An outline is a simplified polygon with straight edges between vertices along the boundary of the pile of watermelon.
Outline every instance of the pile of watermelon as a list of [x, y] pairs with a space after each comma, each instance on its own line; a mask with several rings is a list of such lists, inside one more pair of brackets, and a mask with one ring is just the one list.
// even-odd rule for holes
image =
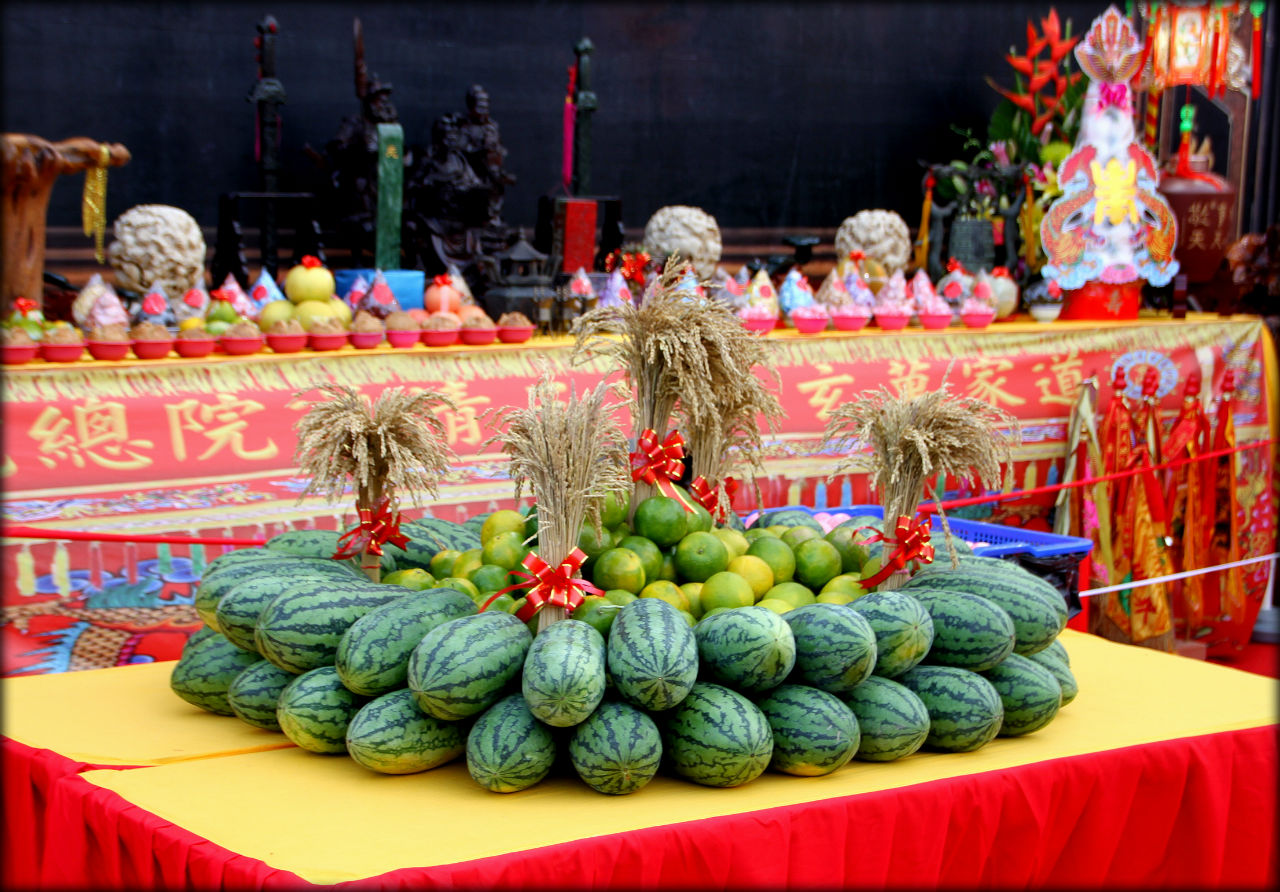
[[[333, 561], [337, 533], [301, 530], [276, 536], [263, 548], [232, 551], [211, 562], [197, 591], [196, 608], [207, 626], [191, 638], [172, 674], [171, 687], [189, 704], [282, 734], [299, 747], [315, 753], [346, 754], [370, 770], [391, 775], [421, 772], [463, 757], [474, 780], [491, 791], [525, 790], [554, 772], [575, 775], [598, 792], [634, 793], [661, 770], [700, 784], [729, 787], [749, 782], [768, 769], [801, 776], [828, 775], [851, 761], [893, 761], [925, 749], [948, 752], [974, 751], [998, 736], [1016, 737], [1042, 729], [1077, 692], [1066, 652], [1057, 638], [1067, 619], [1064, 601], [1050, 584], [1012, 563], [965, 553], [955, 569], [944, 559], [920, 569], [900, 591], [861, 593], [844, 603], [816, 600], [778, 612], [760, 604], [708, 611], [696, 620], [663, 597], [634, 597], [595, 609], [592, 622], [565, 618], [536, 633], [492, 596], [430, 575], [434, 557], [481, 548], [479, 518], [460, 525], [431, 518], [403, 524], [410, 543], [384, 551], [385, 581], [371, 583], [352, 561]], [[428, 587], [408, 587], [415, 575]]]

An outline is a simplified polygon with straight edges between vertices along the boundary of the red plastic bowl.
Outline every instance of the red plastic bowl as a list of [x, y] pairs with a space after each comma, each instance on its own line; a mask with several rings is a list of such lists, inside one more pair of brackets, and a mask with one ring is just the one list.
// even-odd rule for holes
[[391, 346], [395, 348], [407, 348], [412, 346], [420, 340], [420, 330], [394, 330], [388, 329], [386, 332], [386, 337]]
[[962, 315], [962, 319], [966, 327], [971, 328], [984, 328], [994, 320], [995, 316], [995, 310], [983, 313], [967, 313]]
[[864, 327], [871, 317], [853, 314], [841, 314], [837, 313], [832, 315], [832, 322], [837, 330], [848, 331], [857, 331]]
[[498, 329], [498, 338], [505, 343], [523, 343], [529, 340], [532, 336], [537, 326], [529, 325], [531, 326], [500, 326]]
[[770, 318], [746, 318], [741, 320], [742, 324], [747, 330], [764, 334], [773, 330], [778, 320]]
[[256, 353], [261, 350], [264, 344], [264, 337], [227, 337], [223, 336], [220, 340], [223, 351], [230, 355], [247, 355]]
[[[309, 336], [305, 333], [295, 334], [266, 334], [266, 341], [274, 353], [295, 353], [300, 351], [307, 345]], [[224, 345], [226, 340], [224, 337]]]
[[349, 336], [351, 345], [357, 349], [370, 349], [377, 346], [383, 339], [384, 333], [380, 331], [364, 331], [358, 332], [352, 331]]
[[130, 345], [129, 341], [105, 341], [87, 340], [86, 343], [90, 354], [94, 359], [103, 360], [122, 360], [129, 354]]
[[9, 365], [23, 364], [34, 359], [40, 349], [39, 343], [29, 345], [0, 345], [0, 362]]
[[948, 328], [953, 320], [953, 315], [950, 311], [946, 313], [922, 313], [917, 315], [924, 329], [935, 330]]
[[469, 345], [485, 345], [493, 343], [496, 339], [497, 335], [497, 327], [481, 328], [464, 328], [460, 329], [460, 337], [462, 342]]
[[157, 340], [136, 340], [132, 342], [133, 353], [140, 359], [157, 359], [167, 357], [173, 346], [173, 339], [161, 341]]
[[317, 351], [329, 351], [338, 349], [348, 343], [348, 333], [343, 331], [338, 333], [311, 333], [309, 337], [309, 344], [311, 349]]
[[811, 334], [823, 331], [827, 326], [829, 320], [825, 317], [814, 317], [792, 316], [791, 321], [798, 332], [804, 334]]
[[882, 330], [899, 330], [905, 328], [911, 317], [905, 314], [889, 314], [875, 313], [876, 322]]
[[79, 359], [83, 353], [85, 348], [84, 344], [60, 344], [42, 343], [39, 347], [41, 358], [50, 362], [73, 362]]
[[181, 358], [202, 358], [211, 354], [217, 345], [216, 338], [190, 339], [177, 338], [174, 343], [174, 349]]
[[421, 339], [424, 344], [429, 347], [439, 347], [452, 345], [458, 342], [460, 333], [460, 329], [423, 329], [421, 333]]

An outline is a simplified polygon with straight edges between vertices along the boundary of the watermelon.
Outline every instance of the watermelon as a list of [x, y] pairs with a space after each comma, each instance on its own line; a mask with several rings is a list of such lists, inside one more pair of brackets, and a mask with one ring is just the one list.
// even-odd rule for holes
[[1060, 640], [1056, 639], [1042, 652], [1047, 655], [1056, 656], [1065, 666], [1070, 667], [1070, 661], [1068, 653]]
[[607, 645], [607, 667], [620, 696], [632, 704], [651, 711], [672, 709], [686, 697], [696, 681], [698, 672], [698, 653], [694, 633], [683, 616], [674, 606], [655, 598], [641, 598], [628, 603], [616, 614]]
[[447, 763], [464, 754], [466, 746], [466, 733], [463, 725], [426, 716], [417, 708], [411, 691], [402, 688], [378, 697], [362, 706], [351, 720], [346, 731], [346, 747], [350, 756], [363, 767], [382, 774], [409, 774], [425, 771]]
[[930, 729], [930, 717], [924, 703], [909, 689], [896, 681], [873, 675], [843, 697], [844, 702], [849, 706], [858, 720], [861, 737], [860, 745], [855, 758], [862, 761], [879, 762], [893, 761], [915, 753], [924, 744]]
[[914, 587], [938, 590], [970, 592], [986, 598], [1005, 610], [1014, 622], [1016, 640], [1013, 652], [1028, 655], [1047, 647], [1063, 629], [1068, 618], [1066, 604], [1062, 596], [1050, 583], [1014, 563], [998, 559], [974, 556], [964, 558], [957, 568], [932, 566], [921, 571], [902, 588], [909, 590]]
[[1047, 649], [1030, 655], [1029, 659], [1050, 671], [1059, 684], [1062, 697], [1060, 708], [1064, 707], [1074, 699], [1078, 692], [1078, 684], [1069, 667], [1063, 663], [1051, 650]]
[[302, 557], [311, 557], [331, 559], [339, 547], [340, 532], [331, 530], [312, 529], [314, 530], [293, 530], [278, 534], [267, 541], [265, 548], [269, 550]]
[[220, 634], [219, 631], [207, 625], [202, 625], [200, 629], [190, 635], [184, 645], [183, 653], [184, 652], [210, 637]]
[[396, 569], [418, 568], [429, 569], [431, 559], [442, 549], [434, 542], [410, 539], [402, 549], [393, 545], [389, 546]]
[[349, 723], [368, 700], [345, 689], [333, 666], [322, 666], [296, 676], [281, 692], [277, 708], [277, 719], [281, 729], [287, 738], [302, 749], [321, 754], [338, 754], [346, 752], [346, 734]]
[[534, 718], [521, 694], [513, 694], [499, 700], [487, 709], [472, 726], [466, 740], [466, 759], [468, 771], [477, 783], [494, 792], [516, 792], [534, 786], [547, 775], [555, 761], [555, 744], [550, 730]]
[[698, 622], [694, 629], [700, 662], [700, 671], [706, 679], [751, 695], [763, 693], [781, 684], [793, 669], [796, 657], [795, 638], [789, 625], [777, 614], [765, 608], [752, 606], [715, 613]]
[[1047, 668], [1019, 654], [1012, 654], [998, 665], [981, 674], [993, 685], [1001, 698], [1004, 716], [998, 735], [1008, 737], [1020, 736], [1038, 730], [1049, 724], [1056, 715], [1062, 703], [1062, 690], [1053, 673]]
[[249, 555], [235, 561], [221, 564], [215, 568], [216, 561], [210, 563], [203, 573], [194, 598], [194, 606], [202, 621], [216, 631], [220, 631], [215, 614], [217, 605], [225, 594], [238, 583], [268, 573], [285, 571], [292, 562], [285, 556], [259, 550], [241, 552], [231, 552], [216, 559], [220, 561], [237, 554]]
[[206, 711], [219, 715], [229, 716], [235, 714], [227, 701], [227, 693], [236, 677], [244, 670], [259, 660], [258, 655], [241, 650], [221, 635], [208, 636], [193, 646], [186, 647], [173, 669], [170, 679], [171, 689], [182, 699]]
[[342, 634], [336, 650], [334, 664], [345, 686], [353, 692], [365, 696], [378, 696], [406, 685], [410, 654], [426, 634], [446, 621], [477, 613], [476, 604], [470, 597], [453, 589], [435, 588], [403, 595], [370, 611], [358, 619]]
[[522, 693], [531, 712], [537, 719], [555, 727], [570, 727], [584, 721], [602, 701], [605, 690], [605, 640], [593, 626], [579, 620], [563, 619], [544, 628], [534, 639], [525, 658], [522, 676]]
[[568, 747], [573, 769], [586, 784], [599, 792], [614, 795], [632, 793], [646, 785], [658, 771], [663, 750], [658, 727], [649, 715], [629, 704], [617, 701], [605, 701], [586, 720], [576, 726]]
[[453, 549], [459, 552], [481, 547], [478, 529], [470, 529], [462, 524], [455, 523], [437, 518], [424, 518], [403, 523], [400, 530], [413, 542], [419, 543], [423, 549], [434, 546], [437, 550]]
[[920, 665], [906, 673], [898, 679], [923, 702], [930, 718], [930, 729], [925, 741], [926, 747], [948, 752], [965, 752], [979, 749], [997, 735], [1003, 719], [1003, 708], [1000, 696], [993, 685], [977, 672], [949, 666]]
[[877, 659], [876, 636], [871, 626], [863, 616], [843, 605], [816, 603], [796, 608], [782, 615], [794, 634], [796, 645], [796, 661], [791, 680], [838, 695], [848, 692], [870, 675]]
[[764, 528], [770, 526], [806, 526], [822, 534], [826, 532], [819, 521], [807, 511], [793, 508], [785, 508], [762, 512], [749, 528]]
[[921, 603], [908, 595], [895, 591], [882, 591], [864, 595], [848, 605], [866, 619], [876, 636], [876, 661], [872, 673], [887, 678], [897, 677], [920, 663], [926, 656], [933, 642], [934, 632], [932, 619]]
[[323, 584], [324, 577], [311, 575], [287, 575], [273, 572], [254, 576], [239, 582], [228, 591], [217, 604], [215, 614], [219, 629], [226, 638], [242, 649], [256, 653], [255, 630], [258, 618], [270, 603], [292, 585], [303, 584]]
[[926, 659], [928, 663], [979, 671], [994, 667], [1012, 652], [1015, 642], [1014, 624], [1007, 612], [982, 596], [965, 592], [913, 588], [904, 590], [926, 608], [933, 622], [934, 640]]
[[754, 780], [769, 766], [774, 747], [772, 733], [767, 719], [758, 707], [744, 696], [723, 686], [699, 681], [672, 711], [661, 729], [664, 750], [677, 774], [696, 783], [720, 787], [734, 787]]
[[859, 748], [860, 734], [858, 721], [849, 707], [833, 694], [805, 685], [783, 684], [755, 703], [768, 720], [773, 740], [773, 751], [769, 767], [779, 772], [801, 776], [817, 776], [831, 773], [845, 765]]
[[507, 684], [519, 677], [532, 637], [524, 622], [510, 614], [499, 612], [484, 612], [447, 621], [428, 632], [414, 649], [408, 663], [407, 682], [421, 711], [440, 719], [454, 721], [481, 713], [500, 699]]
[[236, 716], [250, 725], [272, 731], [281, 731], [277, 715], [279, 697], [283, 690], [297, 676], [278, 667], [263, 658], [245, 669], [234, 679], [227, 692], [228, 704]]
[[376, 607], [405, 595], [407, 590], [396, 586], [382, 586], [352, 578], [351, 582], [311, 581], [291, 584], [261, 612], [255, 627], [255, 644], [259, 653], [279, 667], [295, 673], [301, 673], [319, 667], [333, 664], [340, 638], [354, 622]]

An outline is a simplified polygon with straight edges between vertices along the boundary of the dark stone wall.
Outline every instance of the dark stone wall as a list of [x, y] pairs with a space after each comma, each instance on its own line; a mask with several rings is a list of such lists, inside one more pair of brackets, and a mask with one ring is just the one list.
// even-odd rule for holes
[[[593, 193], [621, 195], [626, 226], [640, 226], [663, 204], [687, 203], [704, 207], [726, 227], [834, 226], [857, 210], [882, 206], [919, 221], [921, 160], [948, 161], [962, 146], [950, 124], [984, 130], [999, 96], [984, 83], [984, 73], [1011, 84], [1005, 52], [1024, 48], [1026, 20], [1047, 14], [1049, 3], [505, 2], [473, 0], [464, 3], [10, 2], [3, 4], [3, 128], [55, 139], [81, 135], [127, 144], [134, 160], [109, 176], [109, 220], [138, 203], [160, 202], [187, 208], [203, 225], [214, 225], [219, 192], [256, 188], [253, 108], [245, 99], [254, 79], [254, 25], [268, 11], [280, 21], [279, 73], [288, 93], [283, 126], [284, 188], [306, 188], [312, 171], [302, 145], [321, 148], [358, 104], [353, 89], [352, 17], [363, 19], [368, 69], [392, 84], [407, 142], [426, 144], [434, 117], [464, 108], [464, 93], [473, 82], [486, 86], [518, 183], [508, 190], [504, 215], [509, 223], [533, 226], [538, 196], [554, 190], [559, 182], [562, 103], [573, 44], [585, 34], [596, 44]], [[74, 176], [55, 189], [49, 225], [78, 226], [81, 179]], [[1058, 2], [1058, 13], [1080, 31], [1106, 4]]]

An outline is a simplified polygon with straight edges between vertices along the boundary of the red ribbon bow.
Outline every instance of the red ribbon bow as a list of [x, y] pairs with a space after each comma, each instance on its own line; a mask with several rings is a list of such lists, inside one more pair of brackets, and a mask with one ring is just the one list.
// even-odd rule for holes
[[507, 588], [508, 590], [532, 585], [527, 595], [526, 603], [515, 615], [523, 621], [528, 621], [544, 606], [560, 606], [571, 612], [581, 604], [584, 598], [584, 593], [603, 594], [602, 590], [576, 575], [587, 556], [581, 549], [574, 548], [558, 567], [553, 567], [531, 551], [524, 558], [523, 565], [531, 572], [526, 581]]
[[441, 273], [433, 277], [432, 284], [441, 287], [453, 287], [452, 277], [447, 273]]
[[[869, 542], [882, 541], [888, 546], [896, 543], [897, 546], [879, 571], [871, 577], [863, 580], [863, 586], [869, 590], [885, 580], [894, 573], [904, 568], [909, 561], [917, 559], [925, 563], [931, 563], [934, 557], [934, 549], [930, 542], [931, 519], [926, 518], [922, 521], [912, 519], [904, 515], [899, 517], [891, 537], [878, 532], [866, 540]], [[871, 527], [863, 527], [858, 530], [875, 529]]]
[[1101, 111], [1112, 105], [1122, 112], [1129, 110], [1128, 91], [1125, 84], [1119, 83], [1110, 84], [1104, 82], [1099, 84], [1099, 97], [1097, 109]]
[[29, 298], [22, 296], [18, 296], [13, 302], [15, 309], [24, 317], [37, 308], [35, 301]]
[[723, 521], [732, 503], [733, 498], [739, 487], [738, 481], [731, 477], [726, 477], [723, 484], [726, 496], [725, 504], [720, 504], [717, 489], [710, 484], [703, 476], [699, 475], [691, 484], [690, 491], [694, 499], [714, 517], [719, 521]]
[[409, 538], [400, 532], [400, 516], [398, 511], [392, 512], [389, 499], [383, 498], [375, 509], [359, 508], [359, 524], [344, 534], [338, 541], [338, 548], [332, 558], [337, 559], [345, 559], [367, 552], [379, 556], [383, 553], [382, 544], [388, 542], [403, 549], [409, 542]]
[[866, 259], [866, 254], [859, 250], [850, 251], [849, 259], [856, 264]]
[[967, 274], [967, 272], [959, 259], [953, 257], [948, 260], [946, 267], [947, 271], [952, 273], [959, 272], [963, 274]]
[[673, 485], [684, 473], [684, 442], [678, 431], [672, 431], [663, 443], [659, 444], [656, 431], [646, 428], [639, 437], [636, 451], [630, 454], [632, 466], [632, 479], [653, 485], [666, 496], [677, 499], [689, 512], [692, 508], [682, 497]]

